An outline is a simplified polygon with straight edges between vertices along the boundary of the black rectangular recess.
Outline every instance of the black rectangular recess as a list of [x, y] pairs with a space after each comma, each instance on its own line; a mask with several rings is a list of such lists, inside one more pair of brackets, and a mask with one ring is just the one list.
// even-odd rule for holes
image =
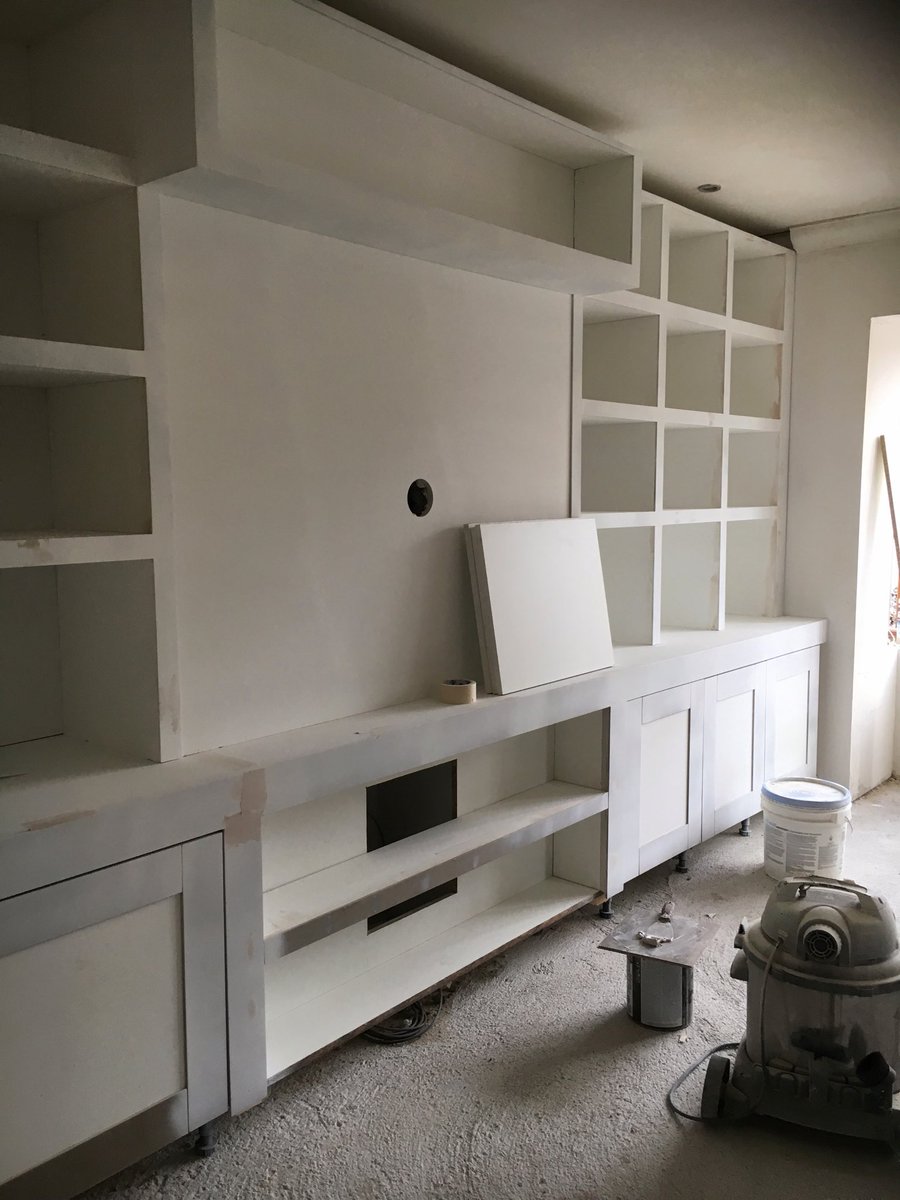
[[[373, 851], [457, 818], [457, 762], [450, 761], [367, 787], [367, 851]], [[457, 892], [457, 880], [453, 879], [369, 917], [367, 926], [370, 932]]]

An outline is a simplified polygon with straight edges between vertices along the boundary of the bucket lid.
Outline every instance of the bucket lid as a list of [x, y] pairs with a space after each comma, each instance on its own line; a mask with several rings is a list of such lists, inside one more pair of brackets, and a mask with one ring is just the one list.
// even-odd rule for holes
[[842, 809], [850, 804], [852, 799], [850, 791], [842, 785], [831, 781], [805, 777], [784, 777], [769, 781], [762, 786], [761, 791], [763, 797], [773, 802], [798, 809], [815, 810], [826, 812]]

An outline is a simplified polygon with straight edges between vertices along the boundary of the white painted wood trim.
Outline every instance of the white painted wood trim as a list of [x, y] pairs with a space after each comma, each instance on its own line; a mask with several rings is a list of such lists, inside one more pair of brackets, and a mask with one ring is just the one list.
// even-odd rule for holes
[[[704, 693], [702, 821], [702, 836], [705, 841], [760, 810], [759, 790], [764, 780], [766, 711], [766, 664], [761, 663], [707, 679]], [[718, 702], [752, 692], [753, 718], [752, 778], [750, 791], [726, 805], [716, 807], [715, 780], [717, 733], [716, 707]]]
[[610, 750], [609, 771], [607, 895], [612, 896], [622, 891], [626, 882], [639, 874], [639, 846], [640, 729], [643, 700], [638, 698], [627, 702], [613, 705], [610, 711]]
[[363, 974], [336, 989], [287, 1012], [268, 1026], [268, 1073], [270, 1081], [280, 1078], [306, 1059], [350, 1037], [377, 1020], [515, 943], [537, 928], [550, 923], [594, 899], [595, 890], [551, 877]]
[[807, 673], [807, 758], [805, 764], [798, 764], [795, 773], [815, 777], [817, 766], [819, 671], [820, 664], [819, 645], [770, 659], [766, 664], [765, 778], [774, 777], [776, 724], [772, 710], [774, 685], [781, 680], [803, 673]]
[[521, 847], [543, 839], [606, 809], [607, 794], [572, 784], [552, 780], [400, 841], [273, 889], [264, 896], [266, 961], [274, 960], [414, 896], [420, 894]]
[[0, 906], [0, 957], [68, 934], [178, 894], [182, 891], [181, 849], [173, 849], [119, 863], [114, 866], [4, 900]]
[[228, 1110], [228, 1059], [227, 1044], [222, 836], [217, 834], [186, 843], [182, 848], [183, 874], [182, 922], [183, 926], [185, 1012], [185, 1043], [189, 1128], [194, 1129]]
[[155, 539], [153, 534], [120, 534], [26, 531], [19, 533], [0, 535], [0, 569], [87, 563], [135, 561], [150, 559], [154, 557]]
[[674, 688], [648, 695], [642, 698], [641, 723], [648, 724], [689, 709], [691, 704], [691, 687], [687, 685], [682, 687]]

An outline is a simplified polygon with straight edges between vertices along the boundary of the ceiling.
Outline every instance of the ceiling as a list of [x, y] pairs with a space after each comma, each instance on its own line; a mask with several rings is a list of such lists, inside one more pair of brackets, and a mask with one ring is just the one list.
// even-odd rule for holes
[[[336, 8], [444, 60], [629, 145], [642, 153], [648, 189], [756, 232], [773, 233], [798, 224], [900, 207], [900, 2], [896, 0], [330, 0]], [[722, 192], [703, 196], [695, 188], [706, 181], [721, 184]]]

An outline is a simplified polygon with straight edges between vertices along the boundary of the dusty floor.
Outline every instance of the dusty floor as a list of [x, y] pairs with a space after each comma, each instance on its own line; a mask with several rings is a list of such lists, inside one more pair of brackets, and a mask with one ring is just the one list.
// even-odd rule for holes
[[[789, 1196], [793, 1200], [876, 1200], [900, 1195], [900, 1162], [880, 1145], [833, 1138], [759, 1119], [742, 1125], [711, 1128], [679, 1120], [666, 1111], [663, 1094], [678, 1073], [715, 1043], [740, 1039], [745, 989], [729, 977], [734, 932], [741, 917], [758, 915], [771, 884], [762, 870], [761, 823], [757, 817], [749, 840], [726, 833], [692, 853], [688, 877], [660, 868], [632, 883], [616, 904], [616, 922], [629, 924], [670, 896], [682, 913], [715, 914], [722, 924], [717, 940], [697, 969], [694, 1020], [686, 1035], [653, 1032], [632, 1022], [625, 1013], [625, 964], [620, 957], [598, 952], [597, 944], [611, 926], [579, 913], [531, 939], [465, 979], [448, 999], [434, 1029], [418, 1042], [388, 1048], [357, 1040], [276, 1086], [266, 1103], [234, 1120], [220, 1123], [219, 1147], [213, 1159], [197, 1160], [182, 1142], [88, 1193], [92, 1200], [201, 1200], [352, 1200], [666, 1200]], [[882, 894], [900, 912], [900, 783], [879, 787], [856, 806], [844, 872]], [[696, 1096], [687, 1088], [682, 1099], [689, 1107]]]

